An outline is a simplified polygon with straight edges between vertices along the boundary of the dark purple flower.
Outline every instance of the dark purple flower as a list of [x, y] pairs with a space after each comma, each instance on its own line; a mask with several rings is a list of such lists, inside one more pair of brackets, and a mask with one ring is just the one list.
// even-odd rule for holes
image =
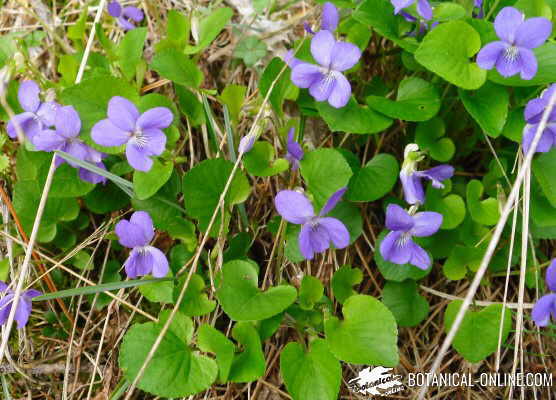
[[548, 39], [552, 30], [552, 24], [548, 19], [541, 17], [531, 18], [526, 20], [523, 14], [514, 7], [504, 7], [497, 16], [494, 23], [495, 29], [500, 41], [491, 42], [481, 49], [477, 57], [477, 63], [481, 68], [489, 70], [495, 67], [502, 76], [510, 77], [519, 73], [522, 79], [529, 80], [537, 74], [537, 61], [532, 49], [539, 47]]
[[[426, 20], [432, 19], [433, 13], [432, 8], [427, 0], [417, 0], [417, 12], [420, 16]], [[411, 6], [415, 3], [415, 0], [390, 0], [391, 4], [395, 7], [394, 14], [400, 14], [401, 10]]]
[[164, 151], [167, 139], [162, 129], [166, 128], [172, 123], [173, 117], [172, 113], [167, 107], [154, 107], [141, 114], [133, 103], [120, 96], [115, 96], [109, 101], [107, 114], [108, 118], [97, 122], [93, 127], [91, 133], [92, 138], [97, 144], [108, 147], [126, 145], [126, 156], [130, 165], [137, 170], [144, 171], [149, 171], [154, 163], [150, 156], [158, 156]]
[[138, 23], [142, 21], [144, 17], [143, 12], [139, 8], [131, 6], [124, 7], [122, 8], [118, 1], [113, 1], [108, 4], [107, 8], [110, 15], [116, 18], [120, 26], [125, 30], [130, 30], [135, 28], [134, 22]]
[[300, 144], [295, 141], [294, 138], [295, 129], [291, 128], [288, 133], [287, 153], [285, 158], [289, 161], [292, 166], [292, 170], [296, 171], [299, 167], [299, 163], [303, 158], [304, 152]]
[[18, 90], [18, 100], [24, 112], [14, 116], [13, 120], [10, 120], [7, 125], [7, 132], [10, 138], [16, 138], [17, 134], [15, 124], [17, 124], [26, 135], [30, 141], [33, 141], [34, 136], [43, 129], [54, 126], [55, 115], [59, 104], [53, 101], [46, 102], [42, 103], [39, 96], [40, 89], [36, 82], [29, 80], [21, 83]]
[[[333, 32], [337, 28], [339, 21], [339, 14], [338, 10], [335, 5], [329, 2], [325, 2], [323, 5], [321, 23], [321, 30], [327, 30]], [[310, 34], [314, 35], [315, 33], [307, 22], [304, 22], [304, 29]]]
[[480, 19], [484, 17], [483, 2], [483, 0], [474, 0], [474, 8], [477, 9], [477, 13], [474, 9], [473, 13], [473, 16]]
[[[101, 168], [105, 169], [102, 159], [105, 155], [87, 145], [78, 137], [81, 129], [81, 121], [77, 112], [72, 106], [59, 106], [56, 112], [54, 125], [56, 130], [48, 129], [44, 129], [34, 136], [33, 143], [38, 150], [49, 152], [59, 150], [67, 153], [80, 160], [87, 161], [92, 163]], [[82, 168], [76, 163], [71, 161], [67, 161], [74, 168], [80, 168], [80, 177], [84, 180], [94, 183], [105, 182], [106, 178]], [[57, 167], [67, 160], [57, 156], [56, 163]]]
[[411, 22], [417, 22], [417, 25], [414, 30], [405, 35], [411, 37], [416, 37], [424, 34], [427, 30], [431, 30], [435, 28], [439, 23], [438, 21], [432, 22], [429, 29], [429, 24], [425, 21], [418, 21], [418, 19], [410, 14], [406, 12], [402, 11], [400, 14], [406, 21]]
[[313, 207], [310, 201], [302, 194], [298, 192], [290, 190], [283, 190], [278, 193], [275, 198], [275, 205], [278, 212], [283, 218], [289, 222], [302, 225], [298, 239], [300, 251], [305, 258], [310, 260], [313, 259], [315, 253], [321, 253], [327, 250], [330, 246], [331, 240], [336, 248], [341, 249], [348, 246], [350, 238], [348, 230], [340, 220], [330, 217], [325, 217], [338, 203], [347, 189], [343, 188], [333, 194], [328, 200], [318, 215], [315, 215]]
[[546, 272], [546, 282], [548, 289], [552, 292], [542, 297], [536, 302], [532, 311], [532, 318], [537, 326], [544, 327], [548, 325], [551, 315], [556, 321], [556, 292], [556, 268], [556, 259], [553, 259]]
[[292, 70], [291, 77], [294, 84], [301, 88], [308, 88], [311, 95], [318, 101], [323, 101], [327, 100], [330, 105], [336, 108], [341, 108], [347, 104], [351, 95], [351, 86], [349, 82], [342, 72], [352, 68], [359, 60], [361, 56], [361, 52], [358, 47], [350, 43], [335, 40], [333, 35], [330, 31], [322, 30], [315, 35], [311, 41], [311, 52], [314, 58], [320, 65], [316, 65], [303, 62], [298, 63]]
[[165, 277], [169, 270], [169, 265], [166, 256], [158, 249], [149, 245], [154, 236], [154, 229], [151, 217], [147, 212], [142, 211], [138, 211], [133, 213], [129, 221], [124, 219], [120, 220], [115, 227], [115, 231], [119, 239], [121, 245], [132, 249], [124, 265], [127, 276], [132, 279], [149, 274], [157, 278]]
[[[524, 117], [527, 123], [524, 129], [522, 143], [524, 153], [526, 154], [529, 150], [543, 114], [548, 104], [551, 97], [556, 90], [556, 84], [552, 84], [549, 88], [545, 90], [539, 98], [535, 98], [528, 102], [524, 112]], [[550, 114], [545, 128], [536, 149], [536, 152], [547, 152], [553, 148], [556, 144], [556, 107], [554, 107]]]
[[[22, 292], [19, 298], [14, 318], [16, 320], [18, 329], [22, 328], [27, 324], [32, 308], [32, 298], [42, 295], [40, 291], [33, 289], [29, 289], [29, 290]], [[0, 282], [0, 292], [5, 292], [4, 296], [0, 299], [0, 325], [4, 324], [7, 320], [11, 311], [11, 308], [14, 296], [14, 291], [8, 288], [7, 284], [1, 281]]]
[[384, 259], [393, 263], [402, 265], [408, 263], [424, 270], [428, 269], [431, 265], [431, 260], [426, 251], [412, 240], [412, 236], [421, 237], [430, 236], [437, 232], [442, 223], [443, 216], [436, 212], [419, 212], [414, 215], [411, 215], [401, 207], [395, 204], [389, 204], [386, 211], [386, 227], [391, 231], [385, 236], [380, 245], [380, 253]]

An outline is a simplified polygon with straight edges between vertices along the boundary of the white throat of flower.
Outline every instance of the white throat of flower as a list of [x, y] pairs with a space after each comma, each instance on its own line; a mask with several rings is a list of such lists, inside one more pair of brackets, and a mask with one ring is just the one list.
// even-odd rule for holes
[[136, 145], [141, 148], [145, 147], [147, 145], [148, 141], [147, 137], [140, 128], [136, 128], [131, 137], [130, 141], [131, 141]]
[[323, 90], [323, 92], [327, 92], [329, 87], [335, 82], [339, 73], [339, 72], [336, 71], [329, 68], [327, 68], [321, 67], [321, 72], [325, 78], [320, 81], [320, 84]]
[[506, 48], [506, 49], [503, 56], [506, 61], [510, 63], [514, 63], [517, 59], [519, 55], [519, 49], [517, 46], [513, 45]]

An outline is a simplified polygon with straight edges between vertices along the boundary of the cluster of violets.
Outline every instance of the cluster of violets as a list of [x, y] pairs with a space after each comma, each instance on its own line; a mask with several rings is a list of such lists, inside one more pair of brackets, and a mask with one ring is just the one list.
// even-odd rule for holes
[[546, 284], [550, 292], [539, 299], [535, 304], [532, 311], [532, 318], [536, 325], [543, 328], [549, 324], [551, 317], [556, 321], [556, 259], [553, 259], [546, 271]]
[[409, 211], [396, 204], [389, 204], [386, 210], [386, 227], [390, 232], [385, 236], [380, 245], [380, 253], [385, 260], [401, 265], [410, 264], [424, 270], [428, 269], [433, 264], [428, 254], [423, 248], [413, 241], [412, 237], [426, 237], [435, 234], [441, 226], [443, 218], [441, 214], [436, 212], [416, 212], [420, 206], [425, 203], [425, 194], [423, 186], [423, 180], [431, 181], [433, 187], [439, 189], [444, 187], [442, 182], [452, 177], [455, 169], [449, 165], [440, 165], [424, 171], [417, 170], [417, 165], [425, 157], [416, 144], [408, 144], [404, 152], [404, 161], [400, 172], [400, 176], [405, 200], [410, 206]]

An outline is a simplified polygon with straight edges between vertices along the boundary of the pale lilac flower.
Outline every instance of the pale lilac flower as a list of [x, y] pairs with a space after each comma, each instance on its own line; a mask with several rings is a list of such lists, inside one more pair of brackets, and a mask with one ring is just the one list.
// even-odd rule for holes
[[[54, 124], [56, 130], [48, 129], [44, 129], [34, 136], [33, 143], [38, 150], [49, 152], [59, 150], [69, 154], [78, 159], [90, 162], [101, 168], [105, 169], [102, 162], [103, 154], [85, 144], [79, 137], [81, 126], [81, 121], [77, 112], [72, 106], [59, 106], [56, 112]], [[80, 177], [84, 180], [94, 183], [105, 182], [106, 178], [82, 168], [73, 161], [67, 161], [61, 157], [56, 157], [56, 167], [66, 162], [75, 168], [80, 168]]]
[[311, 41], [311, 52], [314, 58], [320, 65], [316, 65], [303, 62], [296, 64], [291, 73], [291, 78], [294, 84], [301, 88], [308, 88], [311, 95], [318, 101], [323, 101], [327, 100], [330, 105], [336, 108], [341, 108], [347, 104], [351, 95], [351, 86], [349, 82], [342, 72], [352, 68], [359, 60], [361, 56], [361, 52], [358, 47], [350, 43], [335, 40], [333, 35], [330, 31], [322, 30], [315, 35]]
[[544, 327], [548, 325], [551, 317], [556, 320], [556, 292], [556, 268], [556, 259], [553, 259], [546, 272], [546, 284], [551, 293], [545, 295], [538, 300], [535, 304], [532, 311], [532, 318], [536, 325], [540, 327]]
[[[32, 298], [42, 295], [40, 291], [33, 289], [29, 289], [29, 290], [22, 292], [19, 298], [14, 317], [15, 320], [19, 329], [23, 328], [27, 324], [32, 308]], [[0, 300], [0, 325], [4, 324], [7, 320], [11, 311], [11, 309], [14, 297], [14, 291], [8, 288], [7, 284], [1, 281], [0, 282], [0, 292], [5, 292], [4, 296]]]
[[152, 220], [149, 214], [143, 211], [138, 211], [133, 213], [129, 221], [124, 219], [120, 220], [115, 227], [115, 231], [121, 245], [132, 249], [124, 265], [127, 276], [132, 279], [149, 274], [157, 278], [165, 277], [169, 270], [169, 265], [166, 256], [158, 249], [149, 245], [154, 236], [154, 229]]
[[41, 102], [39, 95], [40, 89], [36, 82], [29, 80], [21, 83], [18, 90], [18, 100], [24, 112], [14, 116], [13, 120], [10, 120], [7, 125], [7, 132], [10, 138], [16, 138], [17, 134], [15, 125], [16, 123], [27, 136], [30, 141], [33, 141], [34, 136], [42, 130], [53, 126], [54, 124], [56, 111], [60, 104], [53, 101]]
[[[556, 90], [556, 84], [552, 84], [549, 88], [545, 90], [539, 98], [536, 98], [529, 101], [524, 111], [524, 117], [527, 123], [524, 129], [522, 143], [524, 153], [527, 154], [534, 137], [539, 126], [540, 121], [552, 95]], [[556, 144], [556, 108], [555, 106], [549, 115], [545, 129], [541, 135], [541, 137], [536, 149], [536, 152], [549, 152]]]
[[172, 123], [173, 117], [172, 113], [167, 107], [158, 107], [152, 108], [141, 114], [132, 102], [120, 96], [113, 96], [108, 104], [107, 119], [103, 119], [94, 125], [91, 132], [92, 139], [98, 144], [107, 147], [126, 145], [126, 156], [129, 163], [134, 169], [142, 171], [149, 171], [154, 163], [150, 156], [158, 156], [164, 151], [167, 139], [162, 129], [166, 128]]
[[538, 67], [536, 57], [532, 50], [542, 45], [550, 36], [552, 29], [552, 24], [548, 19], [541, 17], [525, 19], [524, 14], [512, 7], [504, 7], [496, 17], [494, 24], [495, 29], [500, 41], [491, 42], [481, 49], [477, 57], [477, 63], [481, 68], [489, 70], [495, 67], [502, 76], [510, 77], [519, 73], [522, 79], [529, 80], [536, 75]]
[[244, 154], [249, 152], [252, 148], [255, 142], [255, 136], [253, 135], [249, 135], [249, 134], [241, 138], [239, 145], [238, 146], [238, 151], [240, 154]]
[[[329, 2], [325, 2], [323, 5], [321, 23], [321, 30], [327, 30], [333, 32], [337, 28], [339, 21], [339, 14], [338, 10], [335, 5]], [[304, 27], [307, 32], [314, 35], [315, 33], [307, 22], [304, 22]]]
[[299, 64], [304, 63], [300, 60], [294, 57], [294, 51], [291, 49], [286, 52], [286, 53], [283, 58], [284, 62], [292, 69]]
[[315, 253], [321, 253], [327, 250], [330, 246], [331, 240], [336, 248], [341, 249], [348, 246], [350, 238], [348, 230], [340, 220], [330, 217], [325, 217], [338, 203], [347, 189], [343, 188], [333, 194], [328, 200], [318, 215], [315, 215], [313, 207], [310, 201], [302, 194], [296, 191], [288, 190], [283, 190], [278, 193], [275, 198], [275, 205], [278, 212], [283, 218], [289, 222], [302, 225], [298, 240], [301, 253], [306, 259], [312, 260]]
[[424, 171], [417, 171], [417, 163], [422, 160], [423, 156], [416, 144], [408, 144], [405, 149], [404, 154], [404, 161], [400, 173], [400, 180], [402, 184], [405, 199], [408, 204], [423, 204], [425, 201], [425, 194], [422, 179], [430, 180], [434, 188], [440, 189], [444, 188], [442, 181], [449, 179], [453, 176], [454, 169], [451, 165], [443, 164]]
[[431, 265], [432, 261], [426, 251], [412, 240], [412, 236], [421, 237], [431, 236], [438, 231], [442, 223], [443, 216], [436, 212], [421, 212], [411, 215], [401, 207], [395, 204], [389, 204], [386, 211], [386, 227], [391, 231], [383, 239], [380, 246], [380, 253], [384, 259], [393, 263], [402, 265], [408, 263], [424, 270], [428, 269]]
[[110, 15], [116, 18], [119, 24], [123, 29], [127, 31], [135, 28], [134, 22], [137, 23], [142, 21], [144, 17], [143, 12], [139, 8], [131, 6], [124, 7], [122, 8], [118, 1], [113, 1], [108, 4], [107, 8]]
[[[432, 8], [427, 0], [417, 0], [417, 12], [423, 19], [428, 20], [432, 19], [433, 13]], [[389, 0], [394, 7], [394, 14], [398, 14], [404, 9], [414, 4], [416, 0]]]
[[304, 158], [304, 152], [300, 144], [295, 141], [294, 138], [295, 129], [291, 128], [288, 133], [287, 153], [285, 158], [290, 162], [293, 172], [299, 168], [299, 162]]

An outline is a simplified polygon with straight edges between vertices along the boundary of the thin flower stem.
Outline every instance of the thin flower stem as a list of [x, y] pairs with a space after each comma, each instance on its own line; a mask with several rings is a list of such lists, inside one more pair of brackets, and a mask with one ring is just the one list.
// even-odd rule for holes
[[[449, 300], [464, 300], [463, 298], [453, 295], [436, 290], [420, 284], [420, 288], [424, 291], [439, 297]], [[497, 302], [493, 301], [483, 301], [477, 300], [479, 301], [473, 301], [473, 305], [484, 307], [501, 304], [508, 308], [513, 309], [517, 309], [519, 305], [518, 303]], [[523, 307], [527, 309], [533, 308], [534, 304], [532, 303], [523, 303]]]
[[[502, 212], [479, 268], [476, 273], [464, 300], [447, 335], [442, 344], [429, 371], [430, 375], [436, 373], [458, 330], [486, 271], [500, 239], [506, 222], [512, 209], [519, 192], [520, 187], [530, 166], [543, 132], [547, 125], [548, 119], [556, 102], [556, 90], [552, 95], [545, 110], [544, 111], [529, 150], [525, 157], [522, 168], [519, 172], [517, 176]], [[426, 382], [419, 392], [418, 400], [423, 400], [428, 390], [428, 385]]]
[[[31, 233], [25, 254], [24, 260], [21, 266], [9, 316], [2, 337], [2, 341], [0, 345], [0, 363], [3, 360], [13, 324], [16, 310], [20, 299], [24, 281], [27, 275], [31, 258], [36, 241], [40, 225], [56, 168], [56, 156], [54, 153], [52, 159], [47, 175], [45, 183], [33, 225]], [[106, 0], [100, 0], [99, 6], [87, 43], [76, 78], [75, 83], [77, 84], [81, 81], [95, 35], [95, 28], [100, 19]]]

